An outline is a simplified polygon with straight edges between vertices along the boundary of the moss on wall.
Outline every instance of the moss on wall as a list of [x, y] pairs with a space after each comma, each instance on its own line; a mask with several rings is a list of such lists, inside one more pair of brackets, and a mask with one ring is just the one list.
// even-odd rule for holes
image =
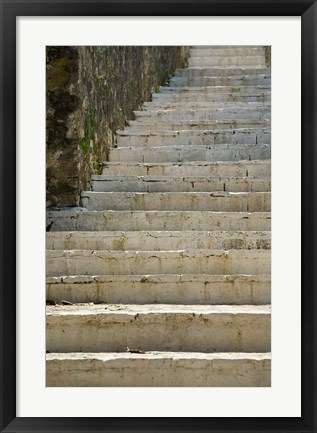
[[266, 66], [269, 68], [271, 68], [271, 46], [266, 46], [265, 49], [265, 54]]
[[110, 148], [114, 145], [114, 134], [117, 129], [124, 128], [128, 120], [133, 118], [133, 110], [140, 109], [144, 101], [149, 100], [152, 93], [172, 76], [176, 68], [185, 66], [189, 51], [189, 47], [149, 47], [121, 46], [95, 47], [47, 47], [47, 109], [46, 113], [47, 181], [47, 206], [80, 206], [80, 191], [90, 188], [90, 175], [100, 173], [102, 161], [107, 160]]

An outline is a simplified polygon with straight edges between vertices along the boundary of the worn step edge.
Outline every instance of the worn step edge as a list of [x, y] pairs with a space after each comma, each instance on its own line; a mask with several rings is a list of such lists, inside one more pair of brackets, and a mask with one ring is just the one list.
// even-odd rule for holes
[[165, 92], [154, 94], [152, 94], [152, 100], [147, 104], [174, 104], [181, 103], [188, 104], [192, 103], [209, 104], [217, 104], [241, 102], [242, 103], [254, 103], [259, 102], [271, 104], [271, 92], [253, 93], [239, 93], [235, 92], [227, 93], [216, 93], [197, 91], [199, 92], [169, 92]]
[[141, 120], [129, 120], [129, 128], [140, 129], [149, 130], [161, 128], [161, 130], [176, 130], [176, 131], [193, 128], [194, 127], [205, 130], [220, 129], [222, 130], [227, 129], [236, 129], [249, 128], [247, 129], [256, 128], [269, 128], [271, 123], [269, 119], [262, 119], [258, 120], [237, 118], [221, 120], [222, 119], [208, 120], [202, 120], [178, 119], [174, 120], [166, 119], [158, 120], [149, 118]]
[[81, 193], [81, 199], [84, 207], [90, 210], [166, 210], [173, 210], [232, 211], [245, 211], [249, 212], [267, 211], [271, 210], [271, 192], [218, 192], [158, 192], [105, 192], [85, 191]]
[[194, 319], [199, 319], [199, 315], [204, 315], [209, 318], [215, 315], [226, 320], [226, 315], [229, 314], [234, 316], [243, 315], [259, 315], [271, 317], [271, 305], [241, 305], [237, 306], [233, 305], [185, 305], [179, 304], [175, 305], [165, 304], [141, 304], [143, 305], [123, 304], [117, 305], [109, 304], [93, 305], [84, 303], [82, 304], [46, 306], [47, 317], [62, 317], [69, 318], [78, 316], [84, 319], [88, 317], [102, 317], [110, 321], [117, 319], [119, 323], [129, 323], [131, 319], [140, 318], [146, 318], [152, 316], [151, 318], [160, 320], [160, 317], [167, 317], [170, 315], [190, 316]]
[[87, 275], [106, 274], [138, 274], [142, 273], [153, 274], [181, 274], [186, 272], [196, 274], [204, 273], [215, 274], [269, 274], [271, 270], [271, 250], [258, 249], [248, 250], [243, 249], [237, 250], [192, 250], [149, 251], [92, 250], [46, 250], [46, 276], [61, 275], [72, 275], [82, 273]]
[[259, 85], [264, 86], [271, 86], [271, 76], [260, 76], [262, 75], [255, 76], [251, 76], [245, 75], [239, 76], [237, 75], [228, 77], [224, 76], [204, 77], [193, 78], [183, 77], [176, 77], [172, 79], [169, 85], [170, 89], [176, 91], [180, 87], [208, 87], [221, 86], [232, 87], [255, 86]]
[[[262, 46], [207, 46], [194, 46], [190, 48], [190, 55], [195, 57], [194, 54], [200, 53], [206, 53], [211, 56], [215, 55], [216, 56], [230, 56], [236, 53], [241, 53], [241, 55], [245, 55], [250, 52], [249, 56], [253, 56], [257, 54], [259, 56], [265, 55], [265, 51], [266, 47]], [[198, 56], [201, 57], [206, 57], [204, 56]]]
[[212, 130], [214, 129], [192, 130], [193, 129], [185, 130], [184, 129], [177, 131], [165, 129], [160, 131], [147, 130], [143, 128], [139, 130], [130, 130], [130, 127], [123, 130], [117, 130], [116, 133], [119, 136], [146, 136], [144, 137], [153, 136], [168, 136], [166, 137], [177, 135], [187, 135], [194, 136], [202, 134], [207, 135], [229, 133], [227, 132], [238, 133], [245, 133], [258, 132], [256, 133], [270, 132], [271, 129], [267, 127], [261, 127], [256, 129], [252, 128], [237, 128], [233, 129], [229, 128]]
[[[231, 65], [228, 68], [228, 73], [230, 70], [234, 73], [225, 75], [207, 75], [190, 77], [186, 76], [173, 76], [169, 82], [169, 86], [164, 87], [173, 87], [174, 83], [185, 81], [199, 81], [202, 79], [210, 80], [208, 79], [220, 79], [220, 81], [229, 81], [250, 80], [259, 81], [263, 80], [263, 83], [251, 85], [249, 87], [268, 85], [265, 81], [271, 79], [271, 73], [270, 69], [262, 67], [266, 71], [262, 73], [243, 73], [247, 68], [248, 65], [244, 65], [240, 74], [235, 72], [239, 65]], [[190, 65], [190, 69], [196, 66], [207, 71], [217, 71], [217, 69], [213, 69], [212, 66], [217, 66], [217, 65], [207, 64], [203, 64], [199, 65]], [[238, 87], [236, 84], [231, 86], [227, 84], [226, 87]], [[193, 87], [203, 87], [203, 85], [198, 85]], [[219, 65], [220, 66], [226, 66], [224, 65]]]
[[135, 116], [141, 118], [145, 118], [144, 117], [153, 119], [160, 116], [164, 117], [181, 116], [191, 116], [192, 118], [196, 118], [203, 115], [208, 116], [212, 118], [216, 118], [216, 115], [221, 115], [221, 119], [226, 120], [226, 116], [231, 114], [236, 116], [236, 118], [239, 118], [239, 115], [243, 115], [248, 114], [249, 120], [255, 113], [260, 114], [270, 112], [271, 107], [267, 105], [258, 106], [250, 106], [246, 105], [244, 106], [240, 106], [234, 107], [230, 106], [218, 107], [206, 107], [202, 108], [198, 107], [194, 108], [187, 108], [181, 107], [180, 109], [174, 108], [162, 109], [158, 108], [154, 110], [149, 111], [145, 110], [141, 111], [134, 110]]
[[198, 92], [194, 93], [184, 92], [181, 93], [177, 92], [163, 92], [158, 94], [152, 94], [151, 102], [155, 105], [156, 104], [171, 104], [182, 103], [186, 104], [193, 103], [210, 104], [208, 103], [217, 104], [228, 103], [228, 104], [237, 102], [250, 103], [260, 102], [264, 103], [266, 102], [271, 104], [271, 96], [270, 92], [249, 94], [247, 93], [238, 93], [234, 92], [230, 93], [210, 93]]
[[46, 248], [50, 249], [69, 250], [80, 249], [141, 250], [153, 250], [162, 249], [163, 245], [167, 249], [184, 249], [188, 248], [211, 249], [270, 249], [271, 243], [271, 231], [236, 231], [185, 231], [129, 231], [85, 232], [48, 232], [46, 235]]
[[129, 230], [133, 231], [144, 230], [207, 230], [211, 231], [220, 230], [244, 230], [248, 231], [261, 230], [271, 230], [271, 214], [267, 212], [249, 213], [251, 212], [224, 212], [202, 211], [87, 211], [85, 208], [83, 211], [63, 210], [47, 211], [47, 230], [56, 231], [71, 231], [80, 230], [93, 231], [116, 230]]
[[235, 67], [240, 66], [266, 66], [266, 60], [264, 56], [244, 56], [221, 56], [215, 57], [217, 56], [195, 57], [189, 57], [188, 62], [188, 67], [197, 66], [231, 66]]
[[[133, 112], [136, 116], [145, 117], [152, 117], [156, 115], [173, 114], [203, 114], [207, 113], [214, 114], [218, 112], [223, 114], [228, 113], [244, 113], [250, 111], [257, 111], [261, 112], [266, 111], [271, 108], [271, 105], [267, 103], [266, 104], [252, 103], [239, 103], [234, 105], [227, 103], [223, 103], [222, 105], [218, 104], [210, 104], [205, 107], [200, 107], [199, 105], [195, 107], [186, 107], [182, 106], [174, 108], [161, 108], [163, 109], [157, 108], [149, 112], [145, 110], [134, 110]], [[151, 106], [153, 102], [147, 102], [147, 105]]]
[[185, 93], [188, 92], [192, 94], [195, 93], [208, 93], [235, 94], [241, 94], [253, 92], [260, 92], [263, 94], [271, 93], [271, 85], [249, 85], [245, 86], [229, 85], [203, 86], [192, 86], [172, 87], [166, 86], [160, 88], [160, 93], [153, 93], [151, 97], [161, 96], [164, 92], [168, 93], [179, 94], [183, 92]]
[[170, 304], [219, 304], [238, 304], [242, 305], [247, 304], [269, 304], [271, 300], [271, 278], [270, 274], [248, 275], [237, 275], [175, 274], [154, 274], [150, 275], [111, 275], [87, 276], [83, 275], [50, 277], [46, 277], [46, 299], [55, 302], [60, 303], [65, 300], [74, 303], [91, 303], [89, 302], [112, 304], [147, 304], [151, 303]]
[[217, 102], [209, 102], [199, 101], [195, 102], [183, 101], [170, 101], [168, 100], [162, 101], [155, 100], [151, 102], [145, 102], [142, 107], [141, 112], [152, 113], [160, 112], [168, 110], [173, 110], [189, 112], [189, 110], [210, 110], [210, 111], [222, 109], [248, 109], [271, 109], [271, 101], [259, 101], [255, 102], [241, 101], [235, 101], [227, 102], [229, 101]]
[[225, 60], [230, 60], [230, 61], [237, 58], [243, 60], [243, 59], [250, 60], [256, 59], [261, 61], [265, 59], [264, 52], [262, 55], [254, 56], [256, 55], [251, 55], [249, 56], [244, 53], [240, 55], [233, 55], [231, 54], [227, 56], [218, 56], [214, 55], [206, 56], [194, 56], [191, 51], [191, 54], [189, 58], [190, 59], [202, 59], [209, 58], [215, 60], [222, 59], [222, 57], [225, 57]]
[[116, 136], [116, 143], [117, 147], [136, 146], [144, 147], [159, 146], [192, 145], [230, 144], [232, 145], [245, 144], [253, 144], [253, 145], [270, 143], [271, 139], [271, 132], [270, 128], [237, 128], [200, 130], [194, 129], [173, 131], [163, 130], [147, 130], [143, 128], [138, 129], [134, 128], [129, 128], [122, 131], [117, 131]]
[[91, 191], [96, 192], [149, 192], [153, 193], [174, 192], [210, 192], [214, 191], [241, 192], [269, 192], [271, 189], [271, 183], [270, 178], [258, 178], [244, 177], [240, 178], [204, 177], [193, 177], [173, 178], [146, 176], [142, 177], [138, 176], [116, 176], [96, 175], [91, 177]]
[[149, 175], [139, 176], [123, 175], [115, 176], [100, 174], [102, 175], [91, 175], [91, 182], [130, 182], [134, 181], [151, 182], [162, 182], [166, 183], [183, 182], [224, 182], [228, 181], [239, 182], [239, 181], [243, 182], [247, 180], [251, 182], [265, 181], [268, 182], [270, 181], [270, 177], [265, 176], [261, 177], [257, 177], [243, 176], [244, 177], [230, 176], [191, 176], [189, 175], [181, 177], [177, 177], [153, 176]]
[[139, 111], [134, 111], [134, 114], [139, 122], [146, 122], [149, 120], [156, 122], [162, 120], [170, 121], [171, 120], [206, 120], [210, 121], [219, 120], [233, 120], [237, 119], [260, 120], [269, 118], [271, 113], [271, 107], [267, 106], [249, 107], [213, 107], [190, 109], [181, 108], [183, 109], [171, 108]]
[[225, 162], [210, 162], [204, 161], [176, 163], [171, 162], [161, 163], [148, 163], [132, 162], [128, 163], [106, 161], [102, 163], [103, 167], [103, 175], [122, 175], [145, 176], [149, 175], [156, 176], [163, 176], [168, 177], [179, 176], [230, 176], [241, 177], [245, 176], [256, 177], [271, 177], [271, 164], [270, 160], [256, 160], [254, 161], [243, 161], [235, 162], [231, 161]]
[[222, 387], [269, 387], [271, 383], [271, 358], [270, 353], [218, 353], [208, 354], [202, 353], [148, 352], [143, 354], [123, 353], [52, 353], [46, 354], [46, 386], [51, 387], [79, 387], [116, 387], [120, 386], [131, 387], [207, 387]]
[[127, 347], [145, 351], [223, 352], [269, 352], [270, 348], [271, 309], [269, 305], [244, 305], [240, 306], [232, 305], [146, 305], [80, 305], [71, 306], [56, 306], [46, 307], [46, 335], [47, 351], [52, 352], [103, 352], [126, 351]]
[[153, 107], [155, 111], [161, 109], [158, 107], [162, 106], [161, 110], [171, 107], [171, 109], [176, 109], [181, 108], [186, 110], [199, 108], [197, 109], [232, 108], [243, 108], [248, 107], [252, 108], [271, 107], [270, 101], [254, 101], [250, 102], [246, 101], [224, 101], [222, 102], [218, 101], [214, 102], [212, 101], [208, 102], [202, 101], [193, 102], [179, 101], [170, 101], [165, 98], [161, 100], [157, 99], [150, 101], [144, 102], [142, 106], [144, 110], [148, 110]]
[[212, 162], [236, 161], [247, 160], [271, 160], [271, 145], [263, 143], [256, 145], [249, 144], [245, 145], [238, 144], [234, 145], [225, 144], [213, 145], [215, 144], [205, 145], [186, 145], [142, 147], [138, 146], [134, 146], [115, 148], [110, 149], [110, 162], [145, 162], [149, 163], [174, 162], [174, 163], [199, 161]]
[[239, 66], [235, 67], [231, 65], [227, 65], [219, 66], [192, 66], [185, 69], [176, 69], [174, 77], [189, 77], [193, 78], [205, 76], [232, 76], [239, 75], [237, 76], [246, 75], [255, 75], [259, 74], [264, 75], [270, 75], [271, 71], [268, 67], [264, 65], [258, 66], [251, 66], [253, 65], [245, 66]]

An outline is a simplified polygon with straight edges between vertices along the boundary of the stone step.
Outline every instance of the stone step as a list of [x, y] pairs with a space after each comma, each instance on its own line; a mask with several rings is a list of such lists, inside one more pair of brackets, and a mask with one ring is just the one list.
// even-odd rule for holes
[[84, 274], [85, 275], [100, 275], [105, 274], [109, 275], [126, 274], [130, 275], [149, 274], [181, 274], [185, 273], [200, 274], [270, 274], [270, 250], [228, 250], [191, 250], [159, 251], [131, 251], [109, 250], [47, 250], [46, 257], [46, 275], [51, 276]]
[[222, 162], [194, 162], [172, 163], [133, 163], [107, 162], [103, 162], [103, 174], [107, 176], [119, 176], [123, 175], [130, 176], [154, 176], [177, 177], [198, 176], [223, 177], [227, 176], [234, 177], [248, 177], [271, 178], [271, 164], [270, 160], [258, 160], [256, 161]]
[[129, 121], [129, 133], [133, 133], [135, 130], [139, 132], [141, 128], [145, 131], [174, 131], [176, 132], [180, 130], [196, 130], [201, 132], [203, 130], [225, 130], [248, 129], [253, 128], [255, 129], [270, 128], [271, 124], [270, 119], [256, 120], [243, 119], [211, 120], [182, 120], [165, 120], [155, 119], [154, 121], [149, 118], [144, 118], [142, 121], [138, 120]]
[[203, 57], [196, 57], [190, 56], [188, 59], [188, 67], [199, 66], [250, 66], [250, 65], [254, 66], [265, 67], [266, 65], [266, 60], [264, 55], [256, 56], [236, 55], [228, 56], [224, 55], [220, 56], [211, 55]]
[[268, 74], [259, 74], [257, 75], [236, 75], [230, 76], [200, 77], [195, 78], [177, 77], [173, 77], [170, 81], [169, 87], [173, 90], [175, 88], [182, 87], [191, 86], [189, 87], [222, 86], [228, 86], [232, 87], [241, 86], [271, 86], [271, 76]]
[[179, 163], [185, 161], [208, 161], [213, 162], [220, 161], [261, 160], [267, 160], [271, 158], [271, 148], [269, 144], [259, 144], [255, 145], [251, 144], [238, 144], [234, 146], [231, 144], [213, 144], [206, 146], [202, 145], [164, 146], [143, 147], [138, 146], [132, 147], [123, 147], [110, 149], [110, 154], [109, 158], [111, 162], [146, 162], [151, 163], [170, 162]]
[[46, 277], [46, 299], [60, 303], [64, 300], [74, 303], [88, 303], [131, 304], [177, 304], [181, 303], [186, 305], [197, 304], [202, 305], [207, 304], [246, 305], [251, 304], [256, 305], [267, 304], [271, 303], [271, 276], [267, 274], [249, 275], [234, 274], [230, 275], [182, 274], [118, 275], [107, 275], [89, 276], [83, 275]]
[[46, 344], [48, 352], [126, 352], [127, 348], [144, 351], [211, 352], [270, 352], [270, 306], [212, 306], [156, 305], [86, 305], [56, 306], [47, 307], [46, 326]]
[[144, 122], [162, 122], [166, 121], [170, 122], [185, 121], [212, 121], [219, 120], [217, 121], [235, 120], [237, 119], [250, 121], [254, 120], [258, 121], [265, 120], [269, 120], [271, 117], [271, 107], [260, 107], [256, 108], [246, 106], [248, 107], [231, 107], [208, 109], [176, 109], [162, 110], [140, 111], [134, 111], [136, 119], [139, 123]]
[[190, 78], [203, 77], [230, 76], [239, 75], [258, 75], [256, 74], [265, 75], [270, 75], [271, 70], [265, 66], [257, 67], [237, 67], [229, 66], [225, 67], [221, 66], [205, 67], [191, 67], [184, 69], [176, 69], [174, 77], [186, 77]]
[[48, 232], [46, 238], [46, 248], [52, 250], [77, 250], [81, 249], [102, 250], [127, 250], [149, 251], [191, 249], [271, 249], [271, 231], [241, 231], [237, 232], [225, 231], [185, 231], [123, 231], [87, 232], [83, 231], [77, 232]]
[[60, 210], [56, 211], [47, 211], [47, 224], [51, 231], [102, 231], [109, 230], [114, 231], [118, 230], [127, 231], [152, 231], [169, 230], [173, 231], [188, 230], [200, 231], [203, 230], [215, 231], [219, 230], [228, 231], [271, 231], [271, 214], [267, 212], [258, 212], [254, 213], [242, 212], [181, 211], [91, 211], [93, 212], [85, 211]]
[[209, 96], [220, 96], [225, 94], [234, 95], [270, 95], [271, 91], [271, 85], [246, 85], [242, 86], [236, 85], [210, 85], [208, 86], [192, 86], [174, 87], [166, 86], [160, 88], [160, 93], [155, 93], [151, 95], [153, 99], [168, 97], [172, 98], [178, 96], [190, 95], [198, 97], [202, 95]]
[[171, 91], [169, 92], [163, 92], [159, 94], [152, 94], [152, 102], [148, 102], [150, 103], [156, 104], [163, 103], [170, 104], [177, 103], [181, 104], [200, 103], [230, 103], [234, 102], [251, 103], [261, 102], [266, 103], [271, 103], [271, 96], [270, 92], [254, 94], [252, 93], [209, 93], [201, 91], [195, 92], [184, 92], [180, 93]]
[[202, 353], [148, 352], [143, 354], [133, 353], [51, 353], [46, 355], [46, 387], [122, 387], [207, 387], [271, 387], [271, 374], [270, 370], [271, 362], [270, 353], [214, 353], [210, 354]]
[[128, 129], [121, 131], [117, 131], [116, 141], [118, 147], [137, 146], [163, 146], [196, 145], [225, 144], [267, 144], [271, 142], [271, 132], [270, 128], [248, 128], [216, 130], [197, 130], [193, 129], [189, 130], [171, 131], [152, 131], [141, 128], [139, 129]]
[[233, 47], [224, 47], [220, 46], [208, 47], [201, 46], [203, 47], [194, 47], [190, 49], [190, 56], [195, 57], [212, 57], [210, 56], [216, 57], [223, 56], [227, 57], [236, 56], [246, 56], [244, 57], [253, 56], [265, 56], [265, 47], [255, 47], [257, 46], [249, 47], [242, 47], [244, 46], [238, 47], [239, 46]]
[[165, 192], [161, 193], [157, 192], [153, 193], [133, 192], [105, 192], [83, 191], [81, 194], [81, 200], [84, 207], [89, 210], [148, 210], [169, 211], [167, 210], [196, 211], [216, 211], [239, 212], [269, 212], [271, 208], [271, 192], [228, 192], [224, 191], [206, 192]]
[[194, 45], [196, 46], [191, 46], [190, 49], [229, 49], [233, 48], [236, 49], [243, 48], [241, 49], [252, 48], [267, 48], [263, 46], [249, 45], [207, 45]]
[[271, 106], [270, 101], [257, 101], [253, 102], [245, 101], [207, 101], [170, 101], [169, 98], [164, 98], [158, 99], [148, 102], [144, 102], [142, 108], [143, 111], [151, 111], [171, 109], [175, 110], [184, 109], [184, 110], [201, 109], [208, 109], [231, 108], [256, 108], [269, 107]]
[[177, 177], [170, 177], [146, 176], [142, 177], [138, 176], [117, 176], [91, 175], [91, 191], [96, 192], [187, 192], [210, 192], [215, 191], [238, 192], [267, 192], [271, 190], [271, 183], [269, 178], [263, 178], [241, 177], [237, 178], [225, 177], [185, 177], [181, 178]]

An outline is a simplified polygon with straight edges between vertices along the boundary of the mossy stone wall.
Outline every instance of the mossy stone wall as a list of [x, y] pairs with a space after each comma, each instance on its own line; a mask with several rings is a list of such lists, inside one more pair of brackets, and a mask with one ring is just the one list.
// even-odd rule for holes
[[46, 119], [47, 207], [80, 206], [80, 191], [90, 189], [90, 176], [101, 172], [101, 162], [107, 160], [110, 147], [113, 145], [115, 131], [124, 127], [129, 119], [133, 119], [133, 110], [140, 109], [143, 102], [150, 99], [152, 93], [169, 79], [177, 67], [185, 67], [190, 47], [160, 46], [59, 47], [47, 47], [47, 66]]

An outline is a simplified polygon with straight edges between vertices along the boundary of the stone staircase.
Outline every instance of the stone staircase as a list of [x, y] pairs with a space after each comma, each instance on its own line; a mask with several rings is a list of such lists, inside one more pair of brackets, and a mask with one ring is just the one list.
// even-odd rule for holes
[[92, 190], [82, 193], [83, 208], [47, 212], [47, 223], [52, 229], [47, 234], [47, 297], [48, 301], [46, 324], [47, 363], [46, 374], [47, 386], [242, 386], [270, 386], [270, 324], [271, 270], [270, 211], [270, 72], [264, 47], [196, 47], [191, 49], [188, 68], [177, 70], [168, 87], [163, 87], [136, 114], [136, 118], [124, 131], [118, 131], [117, 147], [110, 150], [110, 161], [105, 163], [102, 175], [92, 177]]

